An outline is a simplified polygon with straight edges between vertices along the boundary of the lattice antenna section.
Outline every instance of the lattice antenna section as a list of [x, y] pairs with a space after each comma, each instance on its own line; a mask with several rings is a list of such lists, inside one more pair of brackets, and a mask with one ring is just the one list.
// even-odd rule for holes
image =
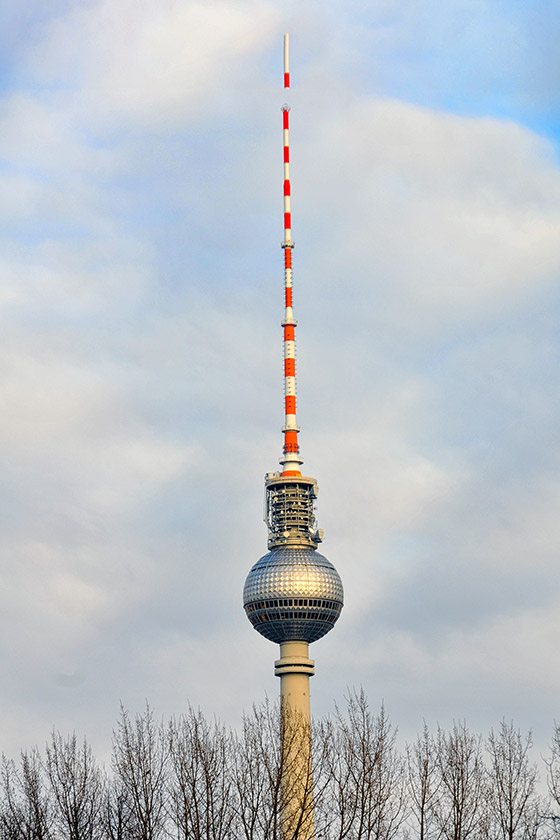
[[277, 472], [266, 476], [265, 521], [269, 531], [268, 548], [289, 545], [307, 545], [314, 548], [322, 541], [323, 532], [316, 527], [315, 503], [318, 493], [318, 487], [315, 479], [308, 477], [285, 477]]

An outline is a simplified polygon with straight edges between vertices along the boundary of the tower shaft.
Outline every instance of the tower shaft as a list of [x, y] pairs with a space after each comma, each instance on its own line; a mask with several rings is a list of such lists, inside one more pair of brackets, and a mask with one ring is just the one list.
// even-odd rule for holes
[[281, 677], [281, 699], [283, 706], [288, 707], [308, 725], [311, 724], [309, 682], [310, 677], [314, 675], [314, 661], [309, 658], [309, 643], [299, 641], [287, 641], [280, 644], [280, 659], [275, 662], [275, 675]]
[[282, 772], [281, 809], [281, 840], [315, 840], [314, 820], [311, 725], [309, 681], [314, 672], [314, 662], [309, 657], [308, 642], [288, 641], [280, 644], [280, 659], [275, 662], [275, 674], [281, 678], [281, 750]]

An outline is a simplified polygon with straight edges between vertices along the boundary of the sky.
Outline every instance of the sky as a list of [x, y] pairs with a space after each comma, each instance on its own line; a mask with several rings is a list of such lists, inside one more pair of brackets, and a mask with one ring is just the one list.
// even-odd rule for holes
[[320, 550], [336, 565], [345, 585], [345, 607], [335, 630], [313, 646], [312, 710], [324, 715], [361, 685], [375, 710], [382, 702], [405, 740], [422, 728], [464, 719], [478, 732], [512, 719], [544, 750], [559, 710], [560, 587], [559, 292], [560, 260], [560, 71], [558, 2], [507, 0], [274, 2], [266, 0], [4, 0], [0, 47], [0, 352], [2, 495], [0, 522], [0, 749], [10, 755], [45, 741], [53, 728], [86, 736], [100, 757], [107, 756], [120, 702], [133, 713], [150, 703], [158, 715], [179, 714], [189, 703], [235, 727], [252, 704], [279, 693], [272, 666], [278, 650], [252, 630], [241, 608], [243, 579], [267, 547], [262, 514], [264, 473], [276, 469], [281, 452], [283, 255], [282, 250], [282, 35], [291, 36], [291, 161], [295, 315], [298, 320], [298, 415], [304, 472], [319, 479], [318, 521], [326, 536]]

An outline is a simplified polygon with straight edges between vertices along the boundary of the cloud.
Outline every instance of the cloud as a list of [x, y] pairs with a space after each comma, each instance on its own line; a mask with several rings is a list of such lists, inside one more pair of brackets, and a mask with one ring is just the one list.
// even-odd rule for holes
[[[285, 19], [291, 16], [304, 60], [294, 61], [292, 159], [299, 400], [305, 468], [320, 481], [319, 521], [326, 533], [324, 551], [344, 577], [347, 603], [339, 625], [316, 649], [315, 708], [323, 712], [348, 685], [363, 683], [374, 701], [383, 694], [398, 724], [412, 729], [423, 714], [458, 716], [469, 711], [508, 714], [508, 696], [521, 690], [515, 648], [534, 683], [513, 708], [550, 720], [558, 687], [546, 672], [557, 591], [553, 574], [557, 551], [556, 330], [560, 177], [552, 144], [510, 119], [464, 116], [378, 94], [340, 71], [345, 50], [367, 66], [371, 57], [317, 6], [280, 12], [266, 3], [172, 3], [164, 8], [123, 2], [69, 6], [48, 21], [2, 101], [2, 303], [5, 322], [2, 343], [2, 555], [3, 707], [13, 723], [7, 753], [47, 736], [52, 725], [85, 732], [105, 750], [120, 698], [134, 710], [148, 697], [161, 712], [179, 711], [188, 698], [234, 723], [264, 688], [275, 694], [272, 647], [250, 630], [240, 606], [243, 578], [266, 547], [262, 511], [262, 474], [275, 467], [281, 446], [281, 189], [280, 84], [272, 95], [272, 49], [280, 48]], [[377, 8], [414, 32], [415, 16], [404, 7], [381, 3]], [[345, 23], [364, 12], [353, 3]], [[532, 644], [543, 651], [530, 662]]]
[[55, 90], [59, 87], [81, 91], [73, 104], [84, 119], [84, 109], [92, 109], [97, 119], [105, 117], [120, 124], [126, 119], [160, 131], [165, 126], [180, 124], [208, 108], [208, 102], [221, 101], [224, 86], [231, 86], [232, 75], [239, 79], [239, 66], [249, 52], [260, 49], [275, 27], [278, 16], [271, 4], [260, 2], [175, 2], [163, 7], [147, 2], [136, 3], [120, 0], [120, 3], [100, 2], [86, 7], [75, 3], [67, 14], [52, 21], [46, 38], [34, 53], [32, 65], [36, 76]]
[[[305, 192], [305, 223], [316, 243], [322, 242], [322, 261], [314, 270], [329, 291], [351, 270], [353, 294], [375, 306], [381, 299], [392, 308], [392, 319], [416, 320], [418, 329], [432, 329], [435, 318], [462, 322], [468, 314], [478, 318], [505, 306], [518, 303], [542, 284], [550, 284], [558, 273], [560, 257], [555, 234], [558, 224], [560, 178], [551, 147], [525, 129], [496, 120], [463, 118], [429, 111], [399, 102], [360, 100], [340, 108], [336, 122], [316, 114], [308, 122], [316, 129], [305, 133], [301, 181]], [[311, 194], [325, 211], [313, 219]], [[317, 147], [321, 148], [319, 165], [310, 166], [313, 157], [317, 163]], [[352, 194], [352, 211], [343, 197]], [[329, 170], [327, 181], [319, 175]]]
[[475, 3], [454, 0], [443, 7], [433, 0], [420, 0], [411, 6], [388, 1], [375, 3], [329, 4], [329, 10], [339, 25], [331, 27], [337, 34], [329, 37], [329, 45], [336, 44], [338, 57], [343, 66], [342, 75], [351, 76], [355, 85], [386, 96], [467, 115], [507, 115], [517, 122], [557, 137], [558, 99], [550, 92], [558, 90], [559, 63], [555, 46], [558, 26], [555, 4], [549, 0], [538, 4], [481, 2]]

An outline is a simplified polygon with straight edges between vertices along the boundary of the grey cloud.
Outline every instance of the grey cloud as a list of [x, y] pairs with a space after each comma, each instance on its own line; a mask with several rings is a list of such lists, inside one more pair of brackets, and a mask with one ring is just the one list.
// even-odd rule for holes
[[[198, 96], [212, 96], [213, 123], [196, 123], [189, 86], [164, 94], [164, 78], [152, 78], [157, 49], [141, 68], [152, 84], [142, 98], [134, 85], [115, 92], [106, 112], [98, 96], [140, 41], [152, 13], [141, 5], [133, 22], [138, 38], [121, 53], [110, 39], [108, 66], [102, 67], [97, 28], [71, 90], [8, 93], [3, 151], [11, 162], [5, 179], [16, 208], [2, 262], [6, 324], [2, 346], [4, 412], [0, 424], [3, 471], [2, 567], [3, 707], [13, 725], [3, 747], [9, 754], [47, 736], [51, 726], [82, 731], [105, 753], [120, 699], [133, 710], [147, 698], [163, 713], [179, 712], [189, 698], [234, 723], [255, 698], [276, 691], [272, 649], [249, 628], [240, 606], [244, 575], [265, 549], [261, 476], [276, 466], [281, 444], [281, 175], [279, 119], [282, 89], [271, 93], [272, 61], [253, 89], [240, 84], [281, 35], [282, 23], [268, 5], [224, 4], [211, 6], [207, 23], [226, 6], [243, 38], [220, 53], [222, 27]], [[338, 566], [346, 585], [347, 605], [334, 634], [316, 645], [315, 709], [322, 711], [350, 685], [364, 684], [374, 702], [384, 696], [396, 721], [410, 731], [424, 715], [457, 716], [471, 712], [484, 724], [517, 712], [544, 727], [554, 714], [558, 686], [546, 663], [554, 639], [557, 467], [555, 382], [558, 348], [555, 320], [560, 178], [551, 145], [511, 121], [465, 118], [371, 96], [339, 77], [318, 46], [293, 93], [294, 256], [302, 442], [306, 469], [320, 481], [319, 520], [326, 533], [324, 552]], [[53, 49], [76, 26], [77, 44], [110, 12], [120, 33], [130, 6], [100, 3], [54, 22], [33, 66], [55, 75], [81, 58], [71, 53], [54, 63]], [[162, 35], [180, 87], [190, 67], [188, 55], [178, 55], [171, 19], [159, 19]], [[295, 35], [303, 52], [314, 16], [311, 10]], [[535, 689], [519, 686], [518, 668], [530, 675]], [[192, 4], [178, 4], [177, 14], [194, 15]], [[323, 19], [320, 38], [336, 37]], [[42, 146], [34, 136], [33, 125], [44, 127]]]

